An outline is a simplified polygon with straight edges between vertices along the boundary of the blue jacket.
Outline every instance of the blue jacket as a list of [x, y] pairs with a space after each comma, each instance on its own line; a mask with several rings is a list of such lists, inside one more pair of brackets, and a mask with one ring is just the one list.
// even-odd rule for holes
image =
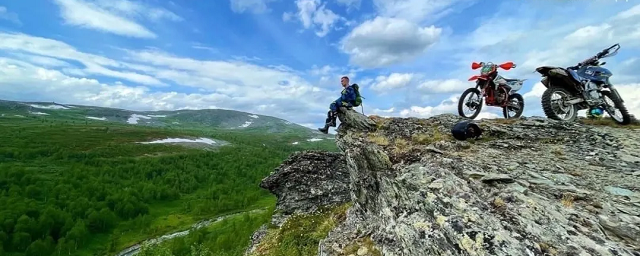
[[346, 105], [340, 103], [349, 103], [349, 105], [353, 105], [356, 99], [356, 94], [354, 88], [350, 85], [348, 86], [342, 90], [341, 95], [342, 96], [334, 101], [337, 104], [342, 105]]

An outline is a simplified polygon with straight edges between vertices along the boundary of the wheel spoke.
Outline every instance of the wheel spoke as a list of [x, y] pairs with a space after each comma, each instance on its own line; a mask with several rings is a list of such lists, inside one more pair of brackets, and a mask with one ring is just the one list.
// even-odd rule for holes
[[465, 101], [464, 107], [465, 105], [465, 110], [469, 110], [471, 112], [467, 113], [468, 112], [463, 110], [464, 113], [465, 111], [465, 116], [472, 116], [478, 109], [480, 104], [481, 104], [480, 100], [480, 96], [476, 93], [470, 93]]
[[[569, 96], [565, 93], [560, 91], [555, 91], [551, 96], [551, 106], [554, 113], [559, 117], [564, 120], [567, 120], [571, 118], [575, 109], [573, 106], [569, 105], [570, 106], [565, 106], [564, 102], [568, 97]], [[554, 98], [555, 94], [559, 96], [559, 98], [555, 99]]]
[[604, 101], [605, 109], [610, 116], [615, 120], [619, 122], [623, 122], [624, 118], [620, 110], [615, 107], [615, 103], [613, 101], [608, 95], [603, 95], [604, 97]]

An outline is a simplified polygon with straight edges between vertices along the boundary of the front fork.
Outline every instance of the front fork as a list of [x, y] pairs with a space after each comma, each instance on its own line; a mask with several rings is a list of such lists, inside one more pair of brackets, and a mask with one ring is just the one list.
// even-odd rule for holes
[[[476, 105], [480, 105], [482, 101], [483, 94], [483, 90], [480, 89], [480, 83], [484, 80], [477, 80], [475, 88], [476, 89], [481, 93], [478, 96], [478, 97], [477, 101], [473, 101], [474, 106], [472, 107], [479, 107]], [[467, 101], [465, 104], [468, 107], [472, 108], [471, 103], [472, 105], [472, 102]]]
[[610, 91], [614, 96], [615, 97], [620, 100], [620, 101], [624, 103], [624, 100], [623, 99], [619, 94], [617, 90], [618, 89], [615, 89], [613, 85], [609, 85], [608, 87]]

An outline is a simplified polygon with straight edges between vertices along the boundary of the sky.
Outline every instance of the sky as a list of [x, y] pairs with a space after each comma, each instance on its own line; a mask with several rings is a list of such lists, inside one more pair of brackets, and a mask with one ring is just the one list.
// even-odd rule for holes
[[[515, 62], [517, 68], [500, 72], [504, 77], [527, 79], [520, 92], [525, 98], [525, 116], [542, 116], [540, 97], [544, 89], [534, 68], [545, 65], [560, 66], [573, 65], [616, 43], [622, 45], [618, 55], [604, 60], [614, 74], [611, 80], [618, 88], [632, 114], [640, 117], [640, 59], [640, 0], [606, 0], [571, 1], [549, 0], [526, 1], [432, 0], [243, 0], [191, 1], [185, 0], [0, 0], [0, 100], [40, 101], [113, 107], [134, 110], [162, 110], [222, 108], [278, 117], [313, 128], [323, 124], [330, 103], [341, 95], [340, 77], [346, 75], [360, 85], [365, 115], [425, 117], [443, 113], [457, 113], [457, 102], [460, 94], [474, 83], [466, 80], [479, 71], [470, 68], [472, 62]], [[501, 117], [501, 108], [484, 107], [480, 118]]]

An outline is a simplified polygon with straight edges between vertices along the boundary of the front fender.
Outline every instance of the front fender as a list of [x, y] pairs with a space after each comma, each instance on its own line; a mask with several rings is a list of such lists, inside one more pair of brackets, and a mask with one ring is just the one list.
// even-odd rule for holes
[[483, 76], [473, 75], [475, 76], [473, 76], [468, 79], [468, 81], [483, 80], [487, 80], [487, 78]]

